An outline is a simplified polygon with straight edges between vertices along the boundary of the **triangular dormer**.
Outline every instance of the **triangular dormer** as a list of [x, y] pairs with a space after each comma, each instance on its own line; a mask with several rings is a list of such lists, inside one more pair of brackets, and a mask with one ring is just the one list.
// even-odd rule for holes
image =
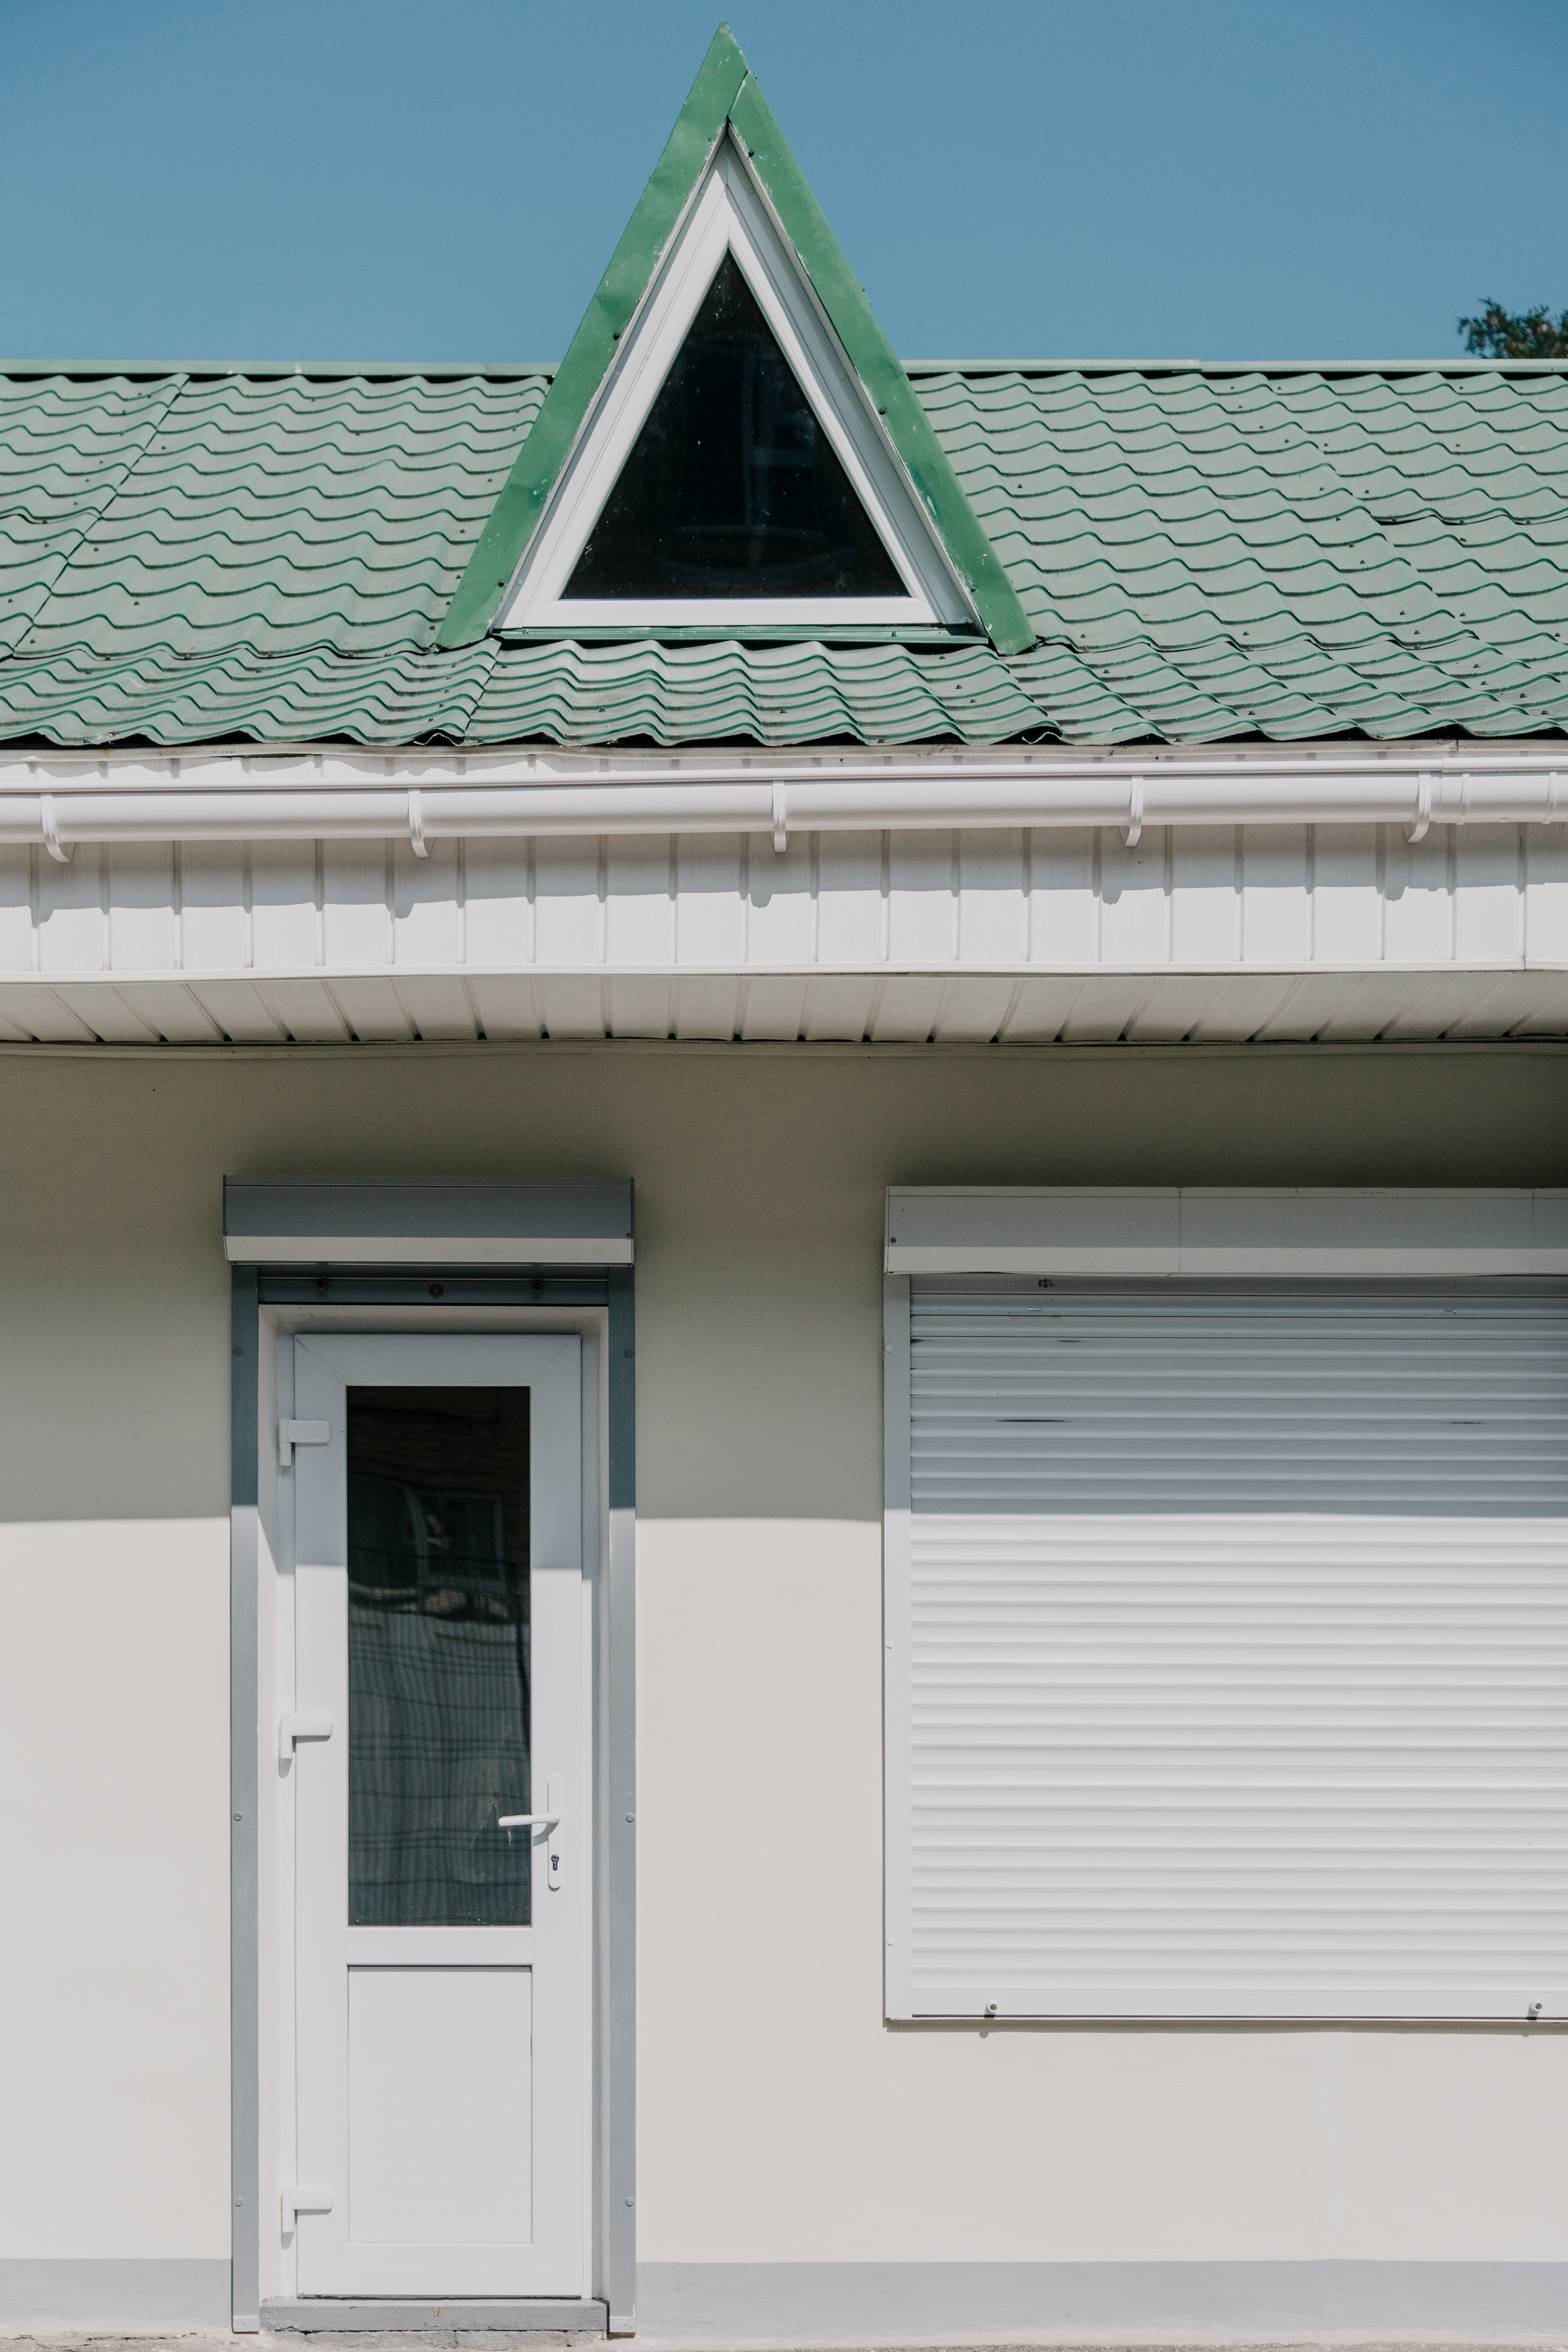
[[731, 35], [721, 26], [669, 141], [482, 534], [440, 632], [443, 646], [496, 635], [952, 638], [986, 635], [1005, 653], [1024, 649], [1033, 634], [1013, 590]]
[[498, 632], [605, 625], [976, 628], [976, 617], [756, 189], [747, 163], [727, 131], [602, 387], [592, 414], [494, 619]]

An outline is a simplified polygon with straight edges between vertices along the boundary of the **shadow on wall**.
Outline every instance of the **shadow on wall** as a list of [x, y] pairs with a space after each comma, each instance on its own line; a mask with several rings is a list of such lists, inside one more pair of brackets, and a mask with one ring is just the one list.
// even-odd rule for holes
[[1563, 1048], [797, 1048], [544, 1045], [228, 1051], [0, 1052], [0, 1163], [10, 1256], [0, 1411], [5, 1514], [16, 1518], [206, 1518], [228, 1509], [229, 1284], [219, 1236], [224, 1173], [634, 1177], [637, 1196], [638, 1503], [643, 1517], [875, 1519], [880, 1516], [880, 1258], [884, 1188], [889, 1183], [1552, 1184], [1568, 1175], [1568, 1103]]

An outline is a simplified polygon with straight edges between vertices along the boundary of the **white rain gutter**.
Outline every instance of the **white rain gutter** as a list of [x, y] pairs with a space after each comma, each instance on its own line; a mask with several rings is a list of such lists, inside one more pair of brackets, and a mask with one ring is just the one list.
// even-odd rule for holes
[[1074, 826], [1114, 828], [1131, 845], [1147, 826], [1228, 824], [1397, 824], [1415, 842], [1433, 825], [1568, 822], [1568, 751], [1517, 746], [1504, 752], [1431, 746], [1352, 754], [1279, 751], [1189, 755], [1061, 756], [1044, 747], [963, 755], [949, 752], [629, 755], [342, 751], [0, 755], [0, 845], [40, 845], [63, 863], [76, 843], [405, 839], [421, 856], [437, 839], [730, 832], [768, 835], [780, 851], [795, 832]]

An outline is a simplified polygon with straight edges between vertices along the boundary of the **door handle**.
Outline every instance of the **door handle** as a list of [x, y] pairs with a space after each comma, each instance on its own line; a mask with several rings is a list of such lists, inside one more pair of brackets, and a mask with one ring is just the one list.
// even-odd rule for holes
[[330, 1423], [322, 1421], [279, 1418], [278, 1425], [279, 1462], [280, 1469], [290, 1469], [293, 1465], [293, 1449], [300, 1445], [325, 1445], [331, 1443], [331, 1433]]
[[331, 1736], [335, 1721], [331, 1714], [323, 1712], [283, 1713], [279, 1722], [279, 1752], [280, 1764], [288, 1764], [293, 1758], [296, 1742], [301, 1739], [325, 1739]]
[[558, 1833], [563, 1811], [563, 1777], [559, 1774], [550, 1774], [546, 1785], [546, 1803], [548, 1810], [544, 1813], [499, 1816], [497, 1826], [503, 1829], [522, 1826], [545, 1828], [550, 1833], [547, 1842], [547, 1884], [552, 1890], [558, 1890], [562, 1883], [562, 1848]]
[[298, 2215], [302, 2212], [329, 2213], [333, 2208], [335, 2194], [332, 2187], [321, 2184], [300, 2184], [285, 2188], [281, 2194], [281, 2222], [284, 2234], [296, 2229]]

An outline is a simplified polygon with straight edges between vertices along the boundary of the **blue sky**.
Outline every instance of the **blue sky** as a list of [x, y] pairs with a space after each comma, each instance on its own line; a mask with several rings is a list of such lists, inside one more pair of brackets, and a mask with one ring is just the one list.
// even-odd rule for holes
[[[1458, 355], [1455, 318], [1487, 297], [1568, 307], [1568, 6], [1563, 0], [735, 0], [729, 17], [893, 341], [904, 357], [1396, 359]], [[0, 139], [0, 355], [9, 358], [494, 362], [559, 357], [661, 146], [719, 17], [709, 0], [0, 0], [4, 137]]]

